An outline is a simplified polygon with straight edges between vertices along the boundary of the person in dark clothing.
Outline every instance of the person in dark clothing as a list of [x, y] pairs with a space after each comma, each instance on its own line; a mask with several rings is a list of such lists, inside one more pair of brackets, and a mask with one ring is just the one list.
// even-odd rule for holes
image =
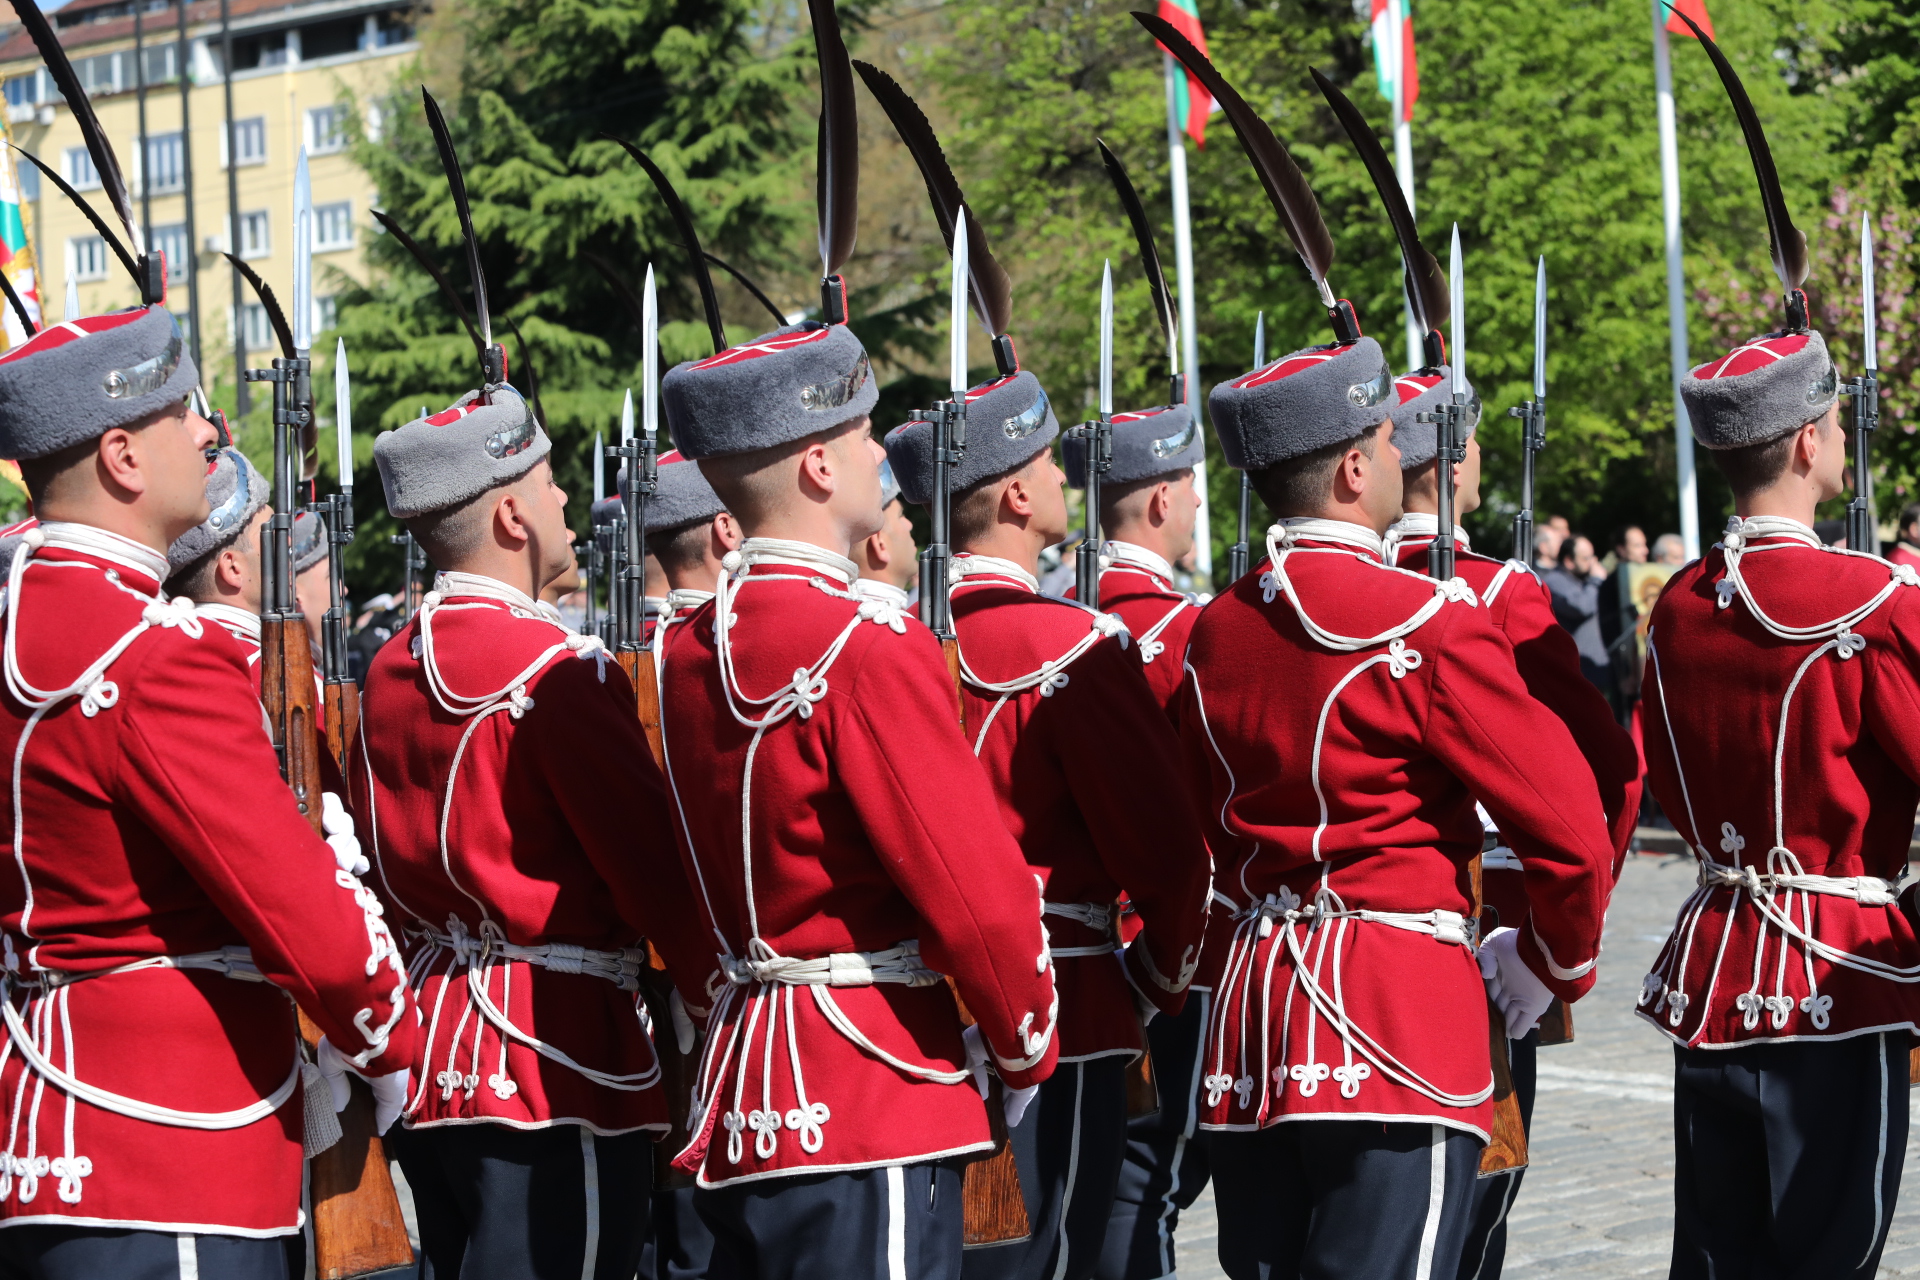
[[1550, 590], [1555, 617], [1573, 636], [1580, 654], [1583, 675], [1610, 698], [1615, 694], [1615, 684], [1607, 645], [1602, 636], [1599, 565], [1590, 540], [1583, 535], [1573, 535], [1562, 542], [1556, 568], [1546, 571], [1542, 577]]

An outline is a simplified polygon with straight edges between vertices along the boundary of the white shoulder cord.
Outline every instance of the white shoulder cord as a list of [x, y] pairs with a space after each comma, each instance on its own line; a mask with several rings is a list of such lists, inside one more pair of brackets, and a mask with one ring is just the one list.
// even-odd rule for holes
[[[1812, 530], [1796, 521], [1779, 517], [1754, 517], [1743, 520], [1730, 518], [1722, 544], [1726, 568], [1724, 579], [1717, 586], [1717, 608], [1727, 609], [1737, 595], [1766, 630], [1781, 639], [1803, 641], [1842, 636], [1878, 609], [1900, 585], [1920, 587], [1920, 574], [1910, 565], [1895, 565], [1864, 552], [1824, 546]], [[1740, 570], [1744, 556], [1793, 547], [1817, 550], [1825, 554], [1865, 559], [1882, 565], [1889, 573], [1889, 582], [1865, 603], [1830, 621], [1802, 627], [1787, 626], [1774, 620], [1760, 607]], [[1752, 545], [1755, 539], [1776, 537], [1789, 540]]]
[[[445, 571], [437, 576], [434, 589], [423, 598], [418, 616], [418, 654], [430, 690], [441, 707], [454, 716], [471, 716], [509, 694], [514, 702], [513, 717], [518, 720], [533, 704], [525, 694], [525, 684], [563, 650], [598, 661], [600, 681], [605, 681], [606, 647], [600, 637], [571, 632], [542, 611], [538, 603], [508, 584], [483, 576]], [[562, 639], [538, 655], [499, 689], [479, 696], [455, 693], [444, 680], [438, 664], [432, 628], [433, 616], [443, 609], [491, 608], [504, 604], [514, 616], [546, 622], [562, 632]], [[476, 597], [495, 604], [445, 604], [449, 596]]]
[[[1039, 686], [1044, 697], [1069, 684], [1064, 670], [1104, 637], [1117, 637], [1123, 649], [1131, 642], [1125, 623], [1115, 615], [1102, 613], [1076, 601], [1054, 600], [1058, 604], [1077, 608], [1087, 615], [1090, 630], [1063, 654], [1045, 662], [1034, 671], [999, 683], [980, 678], [970, 667], [962, 647], [956, 643], [961, 673], [967, 683], [989, 694], [1001, 694], [1001, 701]], [[949, 596], [965, 587], [991, 584], [966, 582], [968, 578], [1009, 577], [1037, 596], [1038, 581], [1016, 564], [995, 557], [968, 555], [955, 558], [950, 567]]]
[[[1260, 580], [1264, 601], [1271, 604], [1276, 595], [1284, 593], [1305, 631], [1318, 643], [1337, 652], [1353, 652], [1401, 639], [1426, 623], [1448, 602], [1462, 602], [1478, 607], [1479, 601], [1469, 585], [1459, 577], [1441, 583], [1375, 558], [1384, 554], [1382, 540], [1369, 529], [1348, 522], [1311, 518], [1289, 518], [1269, 528], [1266, 541], [1272, 568]], [[1293, 554], [1346, 554], [1372, 567], [1432, 584], [1433, 594], [1410, 618], [1371, 637], [1350, 637], [1323, 629], [1308, 615], [1286, 571], [1286, 562]], [[1296, 546], [1302, 540], [1341, 543], [1352, 550]]]
[[654, 638], [651, 648], [657, 686], [663, 673], [665, 639], [668, 629], [686, 620], [680, 616], [682, 611], [697, 608], [714, 598], [714, 593], [692, 589], [670, 589], [657, 616]]
[[1109, 540], [1103, 547], [1101, 566], [1102, 580], [1110, 569], [1123, 569], [1147, 575], [1166, 591], [1179, 595], [1180, 599], [1170, 610], [1135, 640], [1143, 665], [1150, 665], [1165, 649], [1165, 644], [1158, 638], [1185, 609], [1198, 606], [1199, 602], [1193, 594], [1176, 592], [1172, 584], [1172, 567], [1161, 557], [1134, 544]]
[[[1438, 530], [1438, 518], [1427, 512], [1407, 512], [1387, 530], [1382, 540], [1384, 563], [1397, 566], [1398, 552], [1403, 543], [1411, 540], [1435, 538]], [[1472, 544], [1468, 532], [1456, 524], [1454, 528], [1454, 538], [1461, 550], [1469, 550]]]

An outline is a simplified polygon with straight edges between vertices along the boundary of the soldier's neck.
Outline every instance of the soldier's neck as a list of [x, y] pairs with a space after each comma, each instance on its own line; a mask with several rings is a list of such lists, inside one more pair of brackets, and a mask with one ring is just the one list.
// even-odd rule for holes
[[529, 542], [515, 552], [499, 547], [483, 547], [472, 554], [460, 558], [458, 563], [438, 567], [445, 571], [455, 572], [493, 579], [512, 587], [537, 601], [545, 585], [533, 544]]
[[175, 538], [185, 533], [186, 528], [173, 532], [173, 523], [158, 515], [137, 499], [125, 501], [101, 491], [48, 498], [34, 513], [42, 523], [70, 523], [89, 526], [122, 536], [156, 551], [163, 556]]
[[1034, 577], [1039, 577], [1039, 555], [1050, 542], [1030, 525], [999, 523], [982, 535], [962, 542], [956, 540], [954, 552], [999, 558], [1017, 565]]
[[1113, 524], [1104, 531], [1105, 540], [1130, 543], [1154, 554], [1172, 564], [1191, 547], [1175, 548], [1169, 525], [1155, 525], [1150, 521], [1142, 519], [1131, 519]]
[[1809, 527], [1814, 524], [1816, 516], [1816, 496], [1802, 477], [1795, 476], [1790, 472], [1780, 482], [1735, 501], [1736, 514], [1743, 519], [1766, 516], [1791, 519]]

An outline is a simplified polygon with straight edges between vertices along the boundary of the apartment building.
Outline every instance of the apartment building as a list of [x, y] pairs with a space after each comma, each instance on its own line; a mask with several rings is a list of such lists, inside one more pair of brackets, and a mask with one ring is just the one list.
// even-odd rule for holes
[[[209, 384], [232, 386], [236, 339], [244, 340], [250, 366], [278, 353], [265, 313], [243, 284], [236, 304], [235, 274], [220, 254], [236, 239], [239, 253], [289, 306], [292, 295], [292, 186], [298, 150], [308, 148], [313, 195], [314, 329], [332, 324], [335, 271], [365, 280], [364, 242], [378, 230], [368, 215], [376, 192], [348, 153], [348, 122], [355, 111], [377, 139], [398, 69], [415, 49], [416, 8], [407, 0], [190, 0], [159, 0], [73, 0], [50, 15], [126, 174], [149, 244], [168, 259], [168, 305], [193, 337]], [[68, 280], [76, 281], [83, 315], [136, 302], [135, 286], [82, 214], [29, 164], [21, 163], [22, 210], [38, 265], [38, 292], [46, 319], [63, 319]], [[0, 30], [0, 75], [11, 139], [62, 175], [118, 229], [79, 129], [23, 27]]]

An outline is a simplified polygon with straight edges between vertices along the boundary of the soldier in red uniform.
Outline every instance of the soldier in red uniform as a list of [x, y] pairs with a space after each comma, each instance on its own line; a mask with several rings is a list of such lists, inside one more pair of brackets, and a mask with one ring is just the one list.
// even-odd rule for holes
[[[957, 1277], [962, 1243], [960, 1159], [992, 1147], [976, 1071], [990, 1061], [1016, 1096], [1049, 1075], [1058, 1052], [1055, 989], [1036, 889], [1018, 848], [994, 818], [993, 792], [956, 725], [953, 684], [933, 635], [906, 611], [852, 592], [857, 570], [846, 551], [881, 528], [880, 450], [867, 433], [877, 390], [864, 350], [843, 324], [790, 326], [669, 372], [662, 385], [667, 418], [682, 453], [695, 459], [747, 537], [726, 559], [717, 597], [680, 626], [662, 661], [662, 734], [683, 851], [707, 909], [724, 972], [699, 1073], [691, 1143], [676, 1162], [698, 1176], [697, 1207], [718, 1238], [718, 1273], [795, 1277]], [[955, 990], [978, 1023], [963, 1038]]]
[[1920, 1007], [1920, 938], [1900, 899], [1920, 774], [1920, 576], [1865, 553], [1823, 547], [1811, 528], [1817, 504], [1843, 492], [1847, 438], [1837, 424], [1836, 373], [1820, 333], [1803, 328], [1761, 337], [1693, 370], [1681, 384], [1695, 435], [1729, 479], [1737, 513], [1721, 543], [1671, 579], [1650, 617], [1644, 708], [1650, 786], [1700, 861], [1700, 886], [1687, 901], [1641, 992], [1639, 1013], [1676, 1043], [1674, 1276], [1874, 1276], [1894, 1211], [1908, 1126], [1908, 1054]]
[[268, 482], [237, 448], [221, 449], [205, 481], [210, 515], [174, 542], [168, 550], [169, 575], [165, 586], [168, 594], [193, 600], [196, 614], [222, 627], [242, 645], [258, 686], [258, 665], [261, 647], [262, 559], [261, 531], [272, 514]]
[[159, 305], [69, 321], [0, 356], [0, 456], [18, 459], [41, 523], [0, 545], [8, 571], [0, 735], [16, 781], [4, 802], [13, 873], [0, 881], [0, 1005], [7, 1027], [0, 1072], [6, 1148], [0, 1154], [0, 1273], [37, 1280], [126, 1275], [286, 1276], [285, 1239], [301, 1229], [302, 1092], [322, 1079], [300, 1059], [294, 1002], [324, 1030], [319, 1071], [370, 1075], [383, 1124], [399, 1109], [417, 1032], [403, 970], [376, 897], [351, 871], [359, 856], [351, 836], [317, 837], [281, 779], [243, 652], [226, 632], [162, 593], [169, 545], [208, 517], [205, 457], [216, 431], [184, 403], [198, 376], [172, 317]]
[[[1050, 447], [1059, 430], [1040, 382], [1022, 371], [969, 391], [970, 444], [953, 477], [953, 617], [959, 641], [964, 721], [999, 801], [1000, 812], [1043, 890], [1043, 907], [1063, 990], [1059, 1069], [1011, 1135], [1033, 1231], [1027, 1241], [969, 1250], [965, 1273], [985, 1277], [1087, 1277], [1099, 1258], [1126, 1146], [1125, 1068], [1145, 1047], [1139, 1021], [1180, 1011], [1197, 964], [1207, 911], [1210, 865], [1194, 807], [1179, 781], [1178, 743], [1164, 712], [1143, 680], [1124, 624], [1114, 616], [1038, 594], [1038, 555], [1068, 534], [1063, 479]], [[928, 502], [934, 481], [933, 424], [916, 420], [889, 433], [888, 453], [908, 499]], [[1123, 951], [1117, 919], [1124, 890], [1141, 929]], [[1172, 785], [1140, 786], [1143, 775]]]
[[[1455, 526], [1455, 574], [1470, 585], [1512, 648], [1517, 670], [1529, 693], [1561, 719], [1593, 774], [1611, 831], [1616, 879], [1633, 831], [1641, 789], [1638, 758], [1630, 737], [1619, 727], [1605, 698], [1581, 673], [1578, 652], [1569, 633], [1555, 621], [1548, 592], [1525, 565], [1472, 553], [1467, 532]], [[1390, 408], [1403, 478], [1405, 514], [1385, 534], [1388, 562], [1424, 575], [1429, 571], [1428, 553], [1436, 531], [1439, 500], [1434, 462], [1435, 424], [1418, 420], [1451, 399], [1451, 369], [1443, 365], [1398, 378]], [[1497, 1280], [1504, 1263], [1507, 1218], [1525, 1170], [1513, 1169], [1476, 1181], [1472, 1223], [1463, 1246], [1458, 1274], [1460, 1280]], [[1483, 855], [1483, 929], [1510, 928], [1527, 915], [1526, 868], [1483, 813], [1489, 848]], [[1455, 510], [1461, 517], [1479, 507], [1480, 447], [1474, 434], [1482, 412], [1476, 395], [1459, 427], [1466, 437], [1464, 462], [1454, 464]], [[1536, 1026], [1509, 1040], [1509, 1056], [1523, 1123], [1530, 1126], [1535, 1089]]]
[[918, 556], [912, 523], [906, 512], [906, 503], [890, 463], [883, 462], [881, 471], [883, 528], [853, 545], [852, 554], [861, 574], [854, 585], [856, 593], [905, 609], [912, 608], [912, 590], [918, 578]]
[[[1555, 995], [1573, 1001], [1592, 984], [1614, 855], [1595, 782], [1562, 722], [1527, 693], [1508, 641], [1466, 581], [1439, 582], [1386, 564], [1381, 536], [1401, 511], [1402, 479], [1389, 409], [1394, 385], [1377, 343], [1362, 337], [1298, 352], [1214, 389], [1211, 403], [1228, 461], [1244, 469], [1281, 522], [1268, 532], [1268, 562], [1206, 608], [1189, 639], [1181, 732], [1195, 787], [1204, 790], [1217, 891], [1233, 915], [1205, 1051], [1204, 1111], [1220, 1219], [1220, 1259], [1229, 1275], [1450, 1275], [1456, 1267], [1492, 1111], [1486, 997], [1491, 988], [1511, 1029], [1525, 1030]], [[1526, 903], [1484, 947], [1492, 977], [1483, 988], [1466, 866], [1482, 846], [1477, 796], [1525, 866]]]
[[[722, 559], [741, 544], [741, 529], [695, 463], [673, 449], [658, 459], [657, 488], [646, 504], [646, 548], [665, 576], [666, 588], [659, 613], [663, 635], [713, 597], [715, 584], [725, 571]], [[656, 665], [664, 647], [655, 644]]]
[[562, 492], [552, 483], [548, 439], [513, 388], [497, 384], [445, 411], [381, 434], [374, 446], [388, 505], [441, 570], [416, 616], [371, 663], [348, 774], [382, 896], [405, 926], [424, 1031], [415, 1061], [417, 1078], [394, 1144], [418, 1206], [421, 1245], [435, 1274], [455, 1277], [477, 1257], [498, 1274], [631, 1277], [647, 1231], [652, 1142], [666, 1127], [666, 1103], [638, 989], [647, 936], [688, 967], [679, 980], [697, 998], [712, 967], [707, 931], [672, 844], [661, 783], [634, 714], [634, 692], [599, 640], [568, 631], [540, 610], [535, 597], [571, 556]]

